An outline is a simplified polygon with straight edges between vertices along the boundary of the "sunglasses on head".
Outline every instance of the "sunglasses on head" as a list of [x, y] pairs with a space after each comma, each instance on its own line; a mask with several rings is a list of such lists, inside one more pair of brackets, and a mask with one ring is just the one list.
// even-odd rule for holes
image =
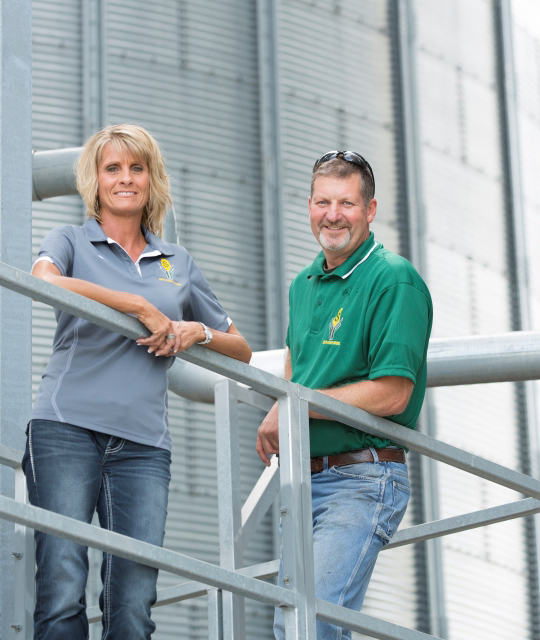
[[326, 153], [317, 160], [314, 165], [313, 170], [314, 171], [322, 164], [338, 157], [342, 157], [345, 161], [353, 163], [363, 168], [367, 168], [373, 181], [373, 186], [375, 191], [375, 180], [373, 171], [367, 160], [361, 155], [353, 151], [341, 151], [335, 150]]

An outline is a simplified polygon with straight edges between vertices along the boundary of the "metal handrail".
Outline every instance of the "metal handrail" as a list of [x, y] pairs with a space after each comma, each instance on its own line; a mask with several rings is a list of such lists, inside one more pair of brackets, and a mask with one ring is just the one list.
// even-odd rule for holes
[[[529, 497], [517, 502], [399, 531], [387, 549], [513, 518], [540, 512], [540, 481], [341, 402], [315, 391], [198, 346], [177, 355], [184, 360], [228, 378], [218, 383], [220, 403], [218, 431], [225, 429], [233, 456], [237, 425], [234, 419], [237, 400], [256, 405], [268, 402], [268, 396], [278, 399], [280, 431], [280, 468], [273, 467], [264, 472], [242, 510], [240, 504], [235, 502], [234, 487], [227, 487], [231, 504], [227, 504], [247, 540], [276, 494], [277, 475], [280, 479], [283, 522], [283, 565], [286, 587], [275, 586], [256, 579], [275, 575], [276, 563], [239, 569], [235, 565], [242, 549], [234, 546], [229, 528], [234, 524], [234, 517], [220, 519], [220, 541], [225, 550], [222, 560], [229, 568], [214, 565], [50, 512], [0, 495], [0, 517], [31, 528], [62, 537], [189, 578], [197, 582], [161, 591], [160, 603], [164, 604], [199, 595], [213, 587], [224, 591], [222, 611], [224, 629], [231, 636], [239, 610], [234, 601], [225, 599], [228, 592], [284, 607], [287, 637], [315, 640], [315, 618], [324, 619], [374, 637], [401, 640], [418, 640], [434, 637], [315, 599], [314, 595], [309, 454], [309, 408], [367, 433], [389, 438], [415, 451], [520, 492]], [[149, 333], [138, 320], [13, 268], [0, 262], [0, 284], [133, 339]], [[10, 465], [20, 472], [20, 452], [0, 446], [0, 463]], [[231, 463], [227, 478], [217, 481], [231, 484], [235, 469]], [[240, 391], [237, 383], [247, 385], [251, 389]]]

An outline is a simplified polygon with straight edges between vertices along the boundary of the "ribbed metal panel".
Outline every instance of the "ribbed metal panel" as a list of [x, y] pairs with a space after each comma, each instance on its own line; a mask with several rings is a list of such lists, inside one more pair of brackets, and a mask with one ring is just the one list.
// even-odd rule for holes
[[307, 202], [311, 170], [314, 160], [330, 149], [354, 149], [366, 156], [373, 166], [377, 181], [378, 217], [373, 227], [378, 238], [391, 249], [397, 249], [395, 141], [391, 68], [391, 46], [388, 30], [389, 3], [372, 1], [324, 2], [310, 3], [297, 0], [290, 2], [278, 2], [279, 66], [285, 206], [286, 277], [289, 283], [303, 267], [312, 260], [319, 248], [310, 230], [307, 217]]
[[[132, 0], [129, 8], [104, 0], [102, 47], [104, 94], [94, 97], [102, 101], [105, 123], [132, 121], [148, 127], [160, 141], [171, 176], [180, 241], [191, 251], [223, 305], [255, 350], [265, 348], [266, 322], [261, 196], [259, 80], [255, 0]], [[487, 0], [416, 0], [419, 98], [428, 240], [428, 274], [435, 304], [435, 337], [506, 331], [512, 326], [499, 116], [492, 3]], [[307, 210], [311, 166], [315, 158], [331, 148], [352, 148], [367, 156], [377, 176], [378, 216], [373, 226], [377, 238], [393, 251], [402, 248], [403, 193], [392, 64], [392, 0], [276, 0], [278, 43], [278, 90], [281, 130], [286, 278], [288, 283], [320, 250], [309, 229]], [[444, 540], [445, 587], [451, 640], [494, 637], [530, 638], [525, 530], [520, 520], [452, 536]], [[33, 0], [34, 148], [45, 149], [80, 145], [83, 135], [82, 0]], [[212, 562], [218, 562], [215, 427], [213, 409], [170, 397], [170, 412], [174, 462], [166, 546]], [[540, 258], [534, 242], [540, 233], [540, 192], [536, 169], [540, 163], [540, 11], [535, 0], [513, 0], [523, 176], [534, 323], [540, 327]], [[511, 467], [519, 467], [518, 416], [514, 386], [506, 384], [436, 390], [437, 435], [444, 440]], [[414, 628], [417, 589], [412, 549], [406, 547], [382, 553], [367, 593], [364, 611]], [[510, 501], [516, 494], [440, 465], [442, 518]], [[157, 638], [207, 638], [205, 598], [156, 610]], [[82, 210], [79, 198], [62, 198], [34, 205], [34, 253], [48, 229], [60, 224], [81, 224]], [[256, 411], [241, 408], [242, 486], [245, 497], [262, 469], [253, 447], [260, 417]], [[47, 306], [34, 304], [33, 379], [35, 389], [50, 352], [55, 317]], [[268, 517], [248, 549], [246, 565], [273, 558], [272, 523]], [[248, 639], [271, 638], [271, 610], [257, 605], [248, 606]], [[163, 574], [159, 586], [177, 584], [177, 577]], [[411, 509], [403, 525], [411, 523]]]
[[[228, 313], [255, 350], [265, 348], [264, 258], [262, 237], [260, 139], [258, 113], [257, 45], [255, 3], [244, 0], [221, 2], [172, 0], [155, 3], [141, 1], [133, 2], [127, 15], [124, 6], [106, 2], [105, 58], [106, 62], [105, 111], [107, 122], [135, 122], [147, 127], [159, 139], [171, 177], [180, 241], [192, 254]], [[219, 458], [215, 450], [214, 408], [197, 405], [169, 395], [170, 420], [173, 442], [173, 472], [166, 540], [166, 547], [212, 562], [219, 562], [216, 477]], [[206, 639], [206, 599], [156, 609], [157, 640], [171, 638]], [[261, 419], [257, 411], [241, 408], [242, 485], [245, 498], [263, 468], [254, 450], [256, 430]], [[247, 565], [273, 558], [272, 522], [269, 516], [251, 543], [244, 559]], [[247, 638], [271, 638], [272, 609], [247, 603]], [[162, 574], [159, 586], [178, 584], [178, 577]]]
[[[35, 150], [44, 150], [77, 146], [82, 143], [82, 66], [80, 42], [81, 38], [81, 9], [79, 0], [33, 0], [33, 145]], [[51, 228], [63, 224], [80, 224], [84, 214], [79, 197], [68, 197], [33, 203], [33, 256], [37, 255], [42, 239]], [[52, 338], [56, 324], [51, 307], [33, 302], [33, 392], [35, 393], [51, 352]]]
[[[508, 272], [507, 229], [502, 171], [503, 157], [498, 99], [494, 17], [492, 4], [483, 0], [432, 2], [417, 0], [415, 4], [417, 21], [419, 98], [428, 240], [428, 275], [435, 308], [434, 337], [507, 331], [512, 329], [511, 295]], [[530, 628], [527, 594], [527, 552], [524, 523], [520, 520], [444, 538], [444, 583], [449, 631], [451, 640], [500, 637], [529, 638]], [[513, 468], [519, 468], [519, 419], [514, 386], [506, 384], [436, 389], [437, 437], [454, 445]], [[444, 465], [439, 465], [440, 505], [442, 518], [497, 505], [520, 497], [512, 492]]]

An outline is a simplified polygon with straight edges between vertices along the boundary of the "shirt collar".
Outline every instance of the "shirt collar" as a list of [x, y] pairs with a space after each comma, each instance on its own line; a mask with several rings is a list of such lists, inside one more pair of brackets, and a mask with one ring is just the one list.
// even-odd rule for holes
[[[83, 230], [87, 238], [92, 242], [107, 242], [107, 237], [103, 230], [95, 218], [90, 218], [83, 224]], [[164, 241], [143, 227], [142, 228], [147, 244], [154, 250], [158, 250], [162, 254], [168, 256], [174, 255], [174, 250], [171, 244]]]
[[322, 250], [318, 255], [313, 262], [306, 276], [311, 277], [316, 275], [329, 277], [334, 276], [338, 276], [344, 279], [351, 275], [354, 270], [367, 259], [380, 243], [376, 242], [374, 238], [374, 233], [371, 231], [368, 237], [356, 250], [349, 258], [330, 273], [325, 273], [323, 269], [325, 262], [325, 257]]

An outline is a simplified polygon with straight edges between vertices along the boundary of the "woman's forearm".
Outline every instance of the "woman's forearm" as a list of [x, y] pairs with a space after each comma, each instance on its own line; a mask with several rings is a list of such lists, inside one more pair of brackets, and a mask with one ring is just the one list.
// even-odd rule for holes
[[[252, 355], [252, 351], [247, 342], [240, 333], [239, 334], [232, 324], [228, 332], [222, 332], [215, 330], [211, 330], [212, 334], [212, 341], [205, 346], [215, 351], [249, 364]], [[201, 327], [202, 336], [200, 341], [204, 340], [204, 332]]]
[[41, 261], [36, 264], [32, 272], [34, 276], [110, 307], [123, 313], [134, 315], [148, 328], [152, 335], [150, 337], [153, 342], [158, 344], [163, 342], [167, 334], [171, 333], [172, 329], [171, 321], [153, 305], [142, 296], [125, 292], [117, 291], [81, 279], [63, 276], [56, 266], [47, 261]]
[[[145, 344], [155, 355], [171, 355], [168, 348], [173, 346], [173, 342], [164, 340], [167, 334], [178, 334], [174, 344], [174, 351], [183, 350], [195, 343], [205, 339], [205, 334], [200, 322], [172, 322], [153, 305], [140, 295], [117, 291], [77, 278], [62, 276], [57, 267], [46, 261], [41, 261], [34, 266], [33, 275], [51, 283], [110, 307], [121, 312], [134, 315], [151, 330], [152, 335], [138, 340], [139, 344]], [[205, 346], [220, 353], [247, 363], [250, 361], [252, 352], [248, 344], [232, 324], [226, 333], [212, 329], [212, 341]]]
[[68, 277], [47, 272], [42, 273], [37, 269], [39, 263], [33, 271], [34, 275], [46, 281], [103, 304], [124, 313], [139, 315], [145, 307], [146, 301], [143, 297], [138, 295], [124, 292], [116, 291], [81, 279]]

